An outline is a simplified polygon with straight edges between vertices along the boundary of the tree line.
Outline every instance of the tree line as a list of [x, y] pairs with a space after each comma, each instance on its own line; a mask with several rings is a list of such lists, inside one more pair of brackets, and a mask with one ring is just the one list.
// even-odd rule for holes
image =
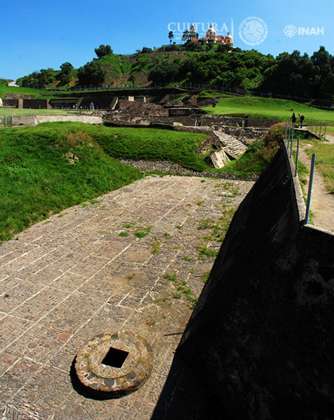
[[176, 84], [180, 86], [205, 86], [214, 89], [239, 90], [247, 92], [260, 93], [258, 92], [274, 95], [309, 99], [314, 98], [324, 98], [328, 99], [334, 97], [334, 58], [323, 46], [310, 56], [296, 51], [289, 53], [285, 52], [276, 57], [262, 54], [257, 51], [243, 51], [237, 48], [227, 51], [217, 49], [213, 52], [211, 51], [190, 55], [185, 61], [175, 60], [171, 62], [164, 62], [155, 67], [150, 73], [149, 78], [156, 86], [164, 86]]

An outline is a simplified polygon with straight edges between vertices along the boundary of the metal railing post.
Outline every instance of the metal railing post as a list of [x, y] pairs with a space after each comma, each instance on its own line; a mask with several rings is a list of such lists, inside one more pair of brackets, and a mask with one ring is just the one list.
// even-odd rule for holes
[[292, 127], [291, 131], [291, 135], [290, 150], [290, 158], [292, 158], [293, 146], [294, 134], [294, 130]]
[[310, 174], [308, 191], [307, 202], [306, 211], [305, 224], [309, 224], [310, 220], [311, 205], [313, 188], [314, 180], [315, 166], [316, 160], [316, 156], [314, 153], [312, 156], [311, 165], [311, 169]]
[[300, 147], [300, 139], [301, 138], [297, 137], [297, 145], [296, 152], [295, 169], [295, 177], [297, 176], [298, 172], [299, 157]]

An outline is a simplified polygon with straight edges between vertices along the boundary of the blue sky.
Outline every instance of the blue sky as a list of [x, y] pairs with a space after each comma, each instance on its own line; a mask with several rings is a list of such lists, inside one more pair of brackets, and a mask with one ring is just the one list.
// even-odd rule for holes
[[[159, 46], [167, 41], [168, 25], [187, 22], [215, 22], [222, 28], [224, 23], [229, 27], [234, 23], [235, 45], [244, 48], [251, 48], [240, 39], [239, 28], [242, 21], [249, 17], [257, 17], [264, 20], [268, 28], [268, 35], [265, 41], [255, 47], [262, 52], [275, 54], [296, 49], [310, 53], [323, 44], [330, 52], [334, 54], [333, 0], [282, 0], [278, 1], [266, 0], [229, 0], [167, 0], [143, 1], [125, 0], [120, 1], [110, 0], [12, 0], [1, 3], [0, 72], [0, 77], [16, 78], [41, 68], [51, 67], [58, 68], [64, 61], [70, 61], [74, 66], [79, 66], [90, 60], [94, 55], [94, 48], [102, 43], [110, 43], [116, 53], [131, 53], [145, 46]], [[288, 25], [293, 25], [288, 38], [282, 30]]]

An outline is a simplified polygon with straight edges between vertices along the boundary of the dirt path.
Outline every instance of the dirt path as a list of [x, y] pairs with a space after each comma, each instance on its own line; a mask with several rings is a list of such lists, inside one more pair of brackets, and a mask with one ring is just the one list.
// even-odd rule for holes
[[334, 144], [334, 134], [326, 134], [326, 138], [330, 144]]
[[[334, 216], [334, 196], [327, 192], [323, 178], [317, 169], [315, 174], [311, 208], [313, 216], [313, 224], [321, 228], [334, 232], [334, 224], [333, 220]], [[300, 158], [303, 163], [309, 168], [310, 163], [310, 159], [307, 155], [305, 150], [312, 146], [308, 143], [304, 143], [301, 149]], [[334, 135], [333, 137], [333, 143], [334, 141]]]

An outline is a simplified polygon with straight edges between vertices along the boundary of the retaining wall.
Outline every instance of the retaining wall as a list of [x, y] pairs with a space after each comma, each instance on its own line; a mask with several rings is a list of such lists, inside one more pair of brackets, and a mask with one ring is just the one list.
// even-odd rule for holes
[[177, 351], [171, 371], [155, 412], [154, 419], [231, 419], [235, 420], [300, 419], [332, 419], [334, 413], [334, 235], [303, 224], [304, 213], [298, 202], [290, 165], [285, 148], [282, 147], [269, 167], [262, 175], [240, 207], [235, 216], [210, 276]]
[[32, 126], [37, 125], [42, 123], [53, 122], [78, 122], [90, 124], [102, 124], [103, 122], [102, 117], [95, 116], [81, 115], [69, 115], [65, 116], [59, 115], [54, 115], [50, 116], [16, 116], [12, 117], [12, 126], [18, 126], [22, 125], [27, 126]]

